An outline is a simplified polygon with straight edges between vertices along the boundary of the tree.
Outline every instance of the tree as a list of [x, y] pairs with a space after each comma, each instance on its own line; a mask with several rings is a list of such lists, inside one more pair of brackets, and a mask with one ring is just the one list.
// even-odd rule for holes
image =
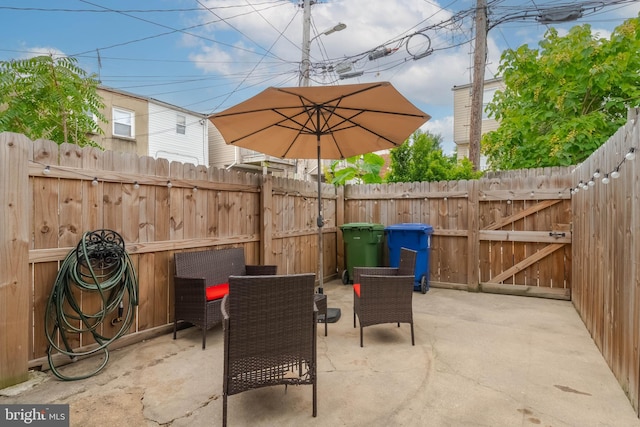
[[32, 139], [45, 138], [59, 143], [72, 143], [82, 146], [88, 145], [99, 146], [88, 137], [89, 132], [102, 133], [95, 120], [107, 121], [100, 111], [105, 106], [97, 91], [98, 81], [76, 65], [77, 59], [68, 57], [54, 58], [51, 54], [22, 60], [0, 61], [0, 131], [7, 131], [21, 133]]
[[472, 163], [466, 158], [458, 162], [455, 154], [451, 156], [444, 155], [441, 148], [441, 136], [418, 130], [413, 134], [409, 140], [400, 146], [391, 150], [391, 170], [387, 177], [387, 182], [414, 182], [471, 179], [481, 177], [482, 172], [474, 172]]
[[626, 120], [628, 108], [637, 106], [640, 99], [640, 18], [631, 18], [615, 29], [609, 40], [594, 36], [589, 25], [574, 26], [564, 38], [552, 27], [539, 44], [540, 49], [531, 49], [525, 45], [503, 53], [498, 71], [503, 76], [506, 88], [498, 92], [487, 108], [489, 115], [500, 122], [499, 129], [483, 135], [482, 148], [492, 168], [501, 170], [550, 166], [564, 166], [577, 164], [585, 159], [611, 136]]
[[336, 185], [343, 185], [349, 181], [355, 181], [358, 183], [370, 184], [383, 182], [380, 172], [384, 164], [384, 159], [380, 156], [374, 153], [365, 153], [367, 154], [350, 157], [346, 159], [347, 166], [340, 168], [342, 161], [335, 161], [331, 163], [330, 170], [326, 172], [327, 180]]

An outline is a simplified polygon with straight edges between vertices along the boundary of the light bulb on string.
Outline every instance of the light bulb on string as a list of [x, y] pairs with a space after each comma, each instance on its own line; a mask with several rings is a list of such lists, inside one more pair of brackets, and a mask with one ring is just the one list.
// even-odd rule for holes
[[94, 177], [91, 183], [92, 186], [97, 186], [99, 184], [98, 179], [97, 177]]
[[625, 158], [626, 160], [630, 160], [630, 161], [634, 160], [636, 156], [635, 152], [635, 148], [633, 147], [632, 146], [627, 154], [626, 152]]
[[594, 179], [590, 179], [588, 183], [588, 185], [592, 187], [595, 186], [595, 182]]
[[620, 177], [619, 167], [618, 167], [610, 174], [611, 178], [616, 179]]
[[166, 182], [168, 183], [166, 184], [168, 188], [172, 188], [172, 184], [170, 180]]
[[600, 169], [596, 169], [596, 170], [593, 175], [593, 178], [597, 178], [596, 179], [600, 177], [601, 176]]
[[42, 172], [45, 175], [49, 175], [51, 171], [49, 165], [45, 166], [45, 167]]
[[138, 182], [139, 181], [135, 181], [133, 187], [133, 188], [137, 190], [138, 188], [139, 190], [140, 186]]
[[605, 185], [609, 183], [610, 182], [609, 175], [610, 174], [605, 174], [602, 180], [602, 183]]

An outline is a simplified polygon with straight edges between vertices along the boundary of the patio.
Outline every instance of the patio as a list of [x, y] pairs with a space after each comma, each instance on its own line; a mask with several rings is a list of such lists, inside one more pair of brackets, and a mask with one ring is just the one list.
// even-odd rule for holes
[[[311, 387], [269, 387], [229, 397], [229, 425], [300, 426], [528, 426], [640, 426], [640, 422], [626, 396], [592, 340], [572, 304], [566, 301], [488, 294], [433, 288], [425, 296], [416, 291], [413, 300], [415, 321], [416, 345], [411, 347], [409, 326], [380, 325], [364, 328], [364, 348], [359, 348], [359, 329], [353, 328], [351, 287], [334, 280], [324, 286], [331, 307], [341, 307], [342, 319], [329, 326], [329, 335], [325, 338], [323, 326], [318, 327], [318, 418], [311, 418]], [[206, 350], [201, 350], [201, 333], [194, 328], [180, 331], [177, 341], [171, 340], [171, 334], [112, 351], [110, 361], [102, 373], [86, 380], [63, 383], [48, 373], [37, 373], [30, 382], [0, 391], [0, 403], [70, 403], [71, 426], [199, 426], [220, 425], [222, 412], [222, 366], [223, 344], [221, 327], [209, 331]], [[92, 360], [83, 360], [64, 369], [80, 370]]]

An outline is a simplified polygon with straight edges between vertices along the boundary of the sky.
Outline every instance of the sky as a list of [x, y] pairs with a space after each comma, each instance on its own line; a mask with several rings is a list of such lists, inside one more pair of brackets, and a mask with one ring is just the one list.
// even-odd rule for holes
[[[25, 58], [44, 53], [77, 57], [79, 66], [106, 86], [149, 97], [197, 112], [207, 114], [219, 112], [256, 94], [268, 86], [300, 86], [303, 34], [303, 13], [300, 0], [0, 0], [0, 61]], [[309, 85], [346, 84], [389, 81], [410, 101], [432, 117], [422, 129], [441, 135], [443, 150], [449, 155], [453, 150], [453, 87], [472, 83], [474, 39], [473, 17], [476, 0], [316, 0], [311, 8]], [[562, 35], [575, 25], [589, 24], [600, 37], [608, 38], [613, 29], [640, 12], [640, 1], [622, 0], [597, 1], [587, 0], [487, 0], [489, 17], [488, 52], [485, 79], [496, 78], [502, 52], [526, 44], [535, 48], [551, 25], [536, 22], [537, 11], [561, 7], [582, 5], [583, 17], [573, 22], [553, 25]], [[339, 23], [345, 23], [346, 29], [330, 34], [322, 34]]]

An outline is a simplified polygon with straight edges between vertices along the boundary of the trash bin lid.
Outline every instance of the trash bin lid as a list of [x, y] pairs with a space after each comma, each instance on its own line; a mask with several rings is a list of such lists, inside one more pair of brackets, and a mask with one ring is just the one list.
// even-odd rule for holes
[[380, 224], [372, 223], [367, 223], [361, 222], [359, 223], [349, 223], [341, 225], [340, 228], [342, 230], [353, 230], [357, 229], [378, 230], [384, 230], [384, 225]]
[[432, 234], [433, 232], [433, 227], [429, 225], [421, 223], [400, 223], [396, 224], [390, 225], [385, 228], [385, 231], [403, 231], [422, 232]]

